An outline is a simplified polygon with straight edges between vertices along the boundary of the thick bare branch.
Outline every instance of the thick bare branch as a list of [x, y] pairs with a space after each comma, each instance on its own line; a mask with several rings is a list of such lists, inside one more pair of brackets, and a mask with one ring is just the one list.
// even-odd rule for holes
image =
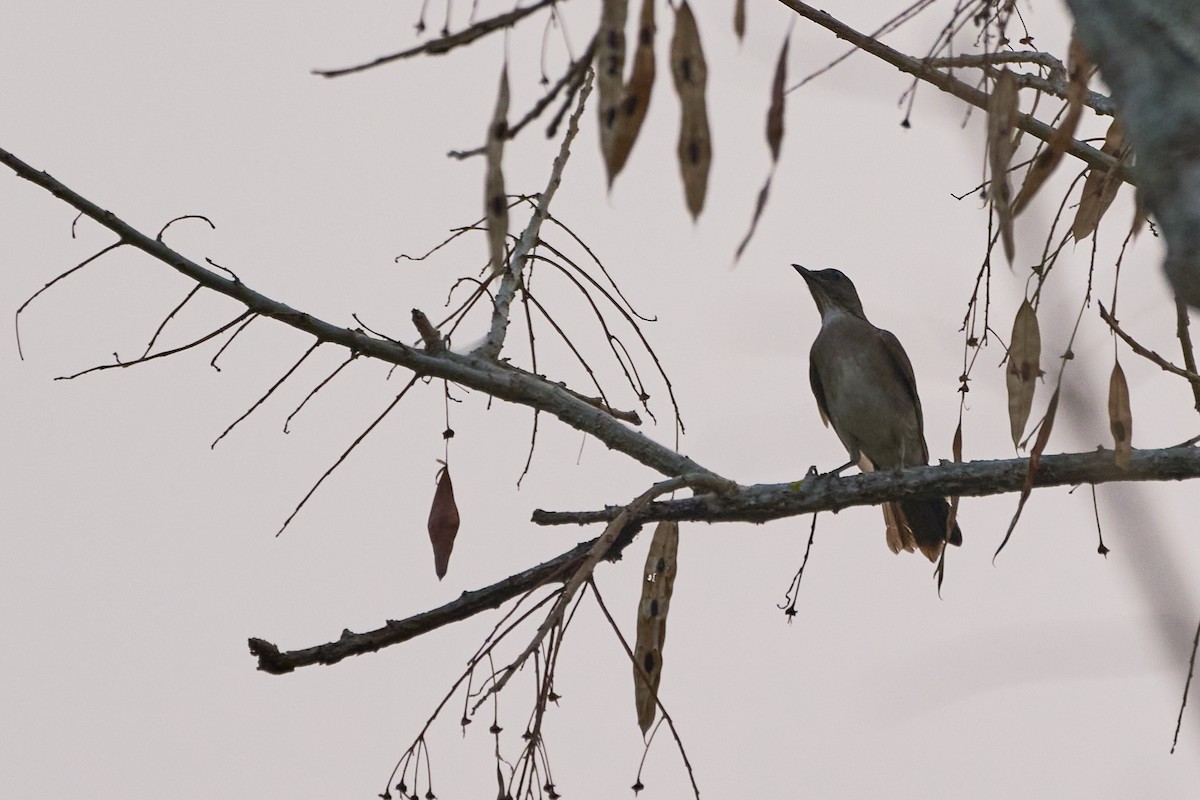
[[[1027, 457], [1004, 460], [952, 463], [840, 477], [814, 476], [797, 482], [746, 486], [722, 496], [708, 495], [649, 504], [631, 520], [640, 523], [663, 520], [719, 522], [736, 521], [760, 523], [811, 512], [874, 504], [909, 497], [983, 496], [1021, 491], [1030, 465]], [[1162, 481], [1200, 478], [1200, 447], [1176, 447], [1152, 450], [1134, 450], [1128, 468], [1117, 467], [1111, 450], [1042, 456], [1032, 486], [1043, 487], [1128, 481]], [[619, 514], [624, 506], [610, 506], [600, 510], [576, 512], [535, 511], [531, 521], [544, 525], [582, 524], [607, 522]]]

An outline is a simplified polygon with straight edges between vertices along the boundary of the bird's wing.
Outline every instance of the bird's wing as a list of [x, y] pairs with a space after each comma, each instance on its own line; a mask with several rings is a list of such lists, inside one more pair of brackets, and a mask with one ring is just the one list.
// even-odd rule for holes
[[810, 356], [810, 367], [809, 374], [811, 387], [817, 403], [819, 412], [823, 423], [827, 428], [830, 424], [830, 417], [825, 396], [823, 387], [817, 370], [815, 364], [815, 360]]
[[928, 462], [928, 455], [923, 430], [923, 413], [919, 396], [917, 390], [915, 376], [910, 360], [898, 339], [889, 331], [877, 329], [882, 342], [894, 369], [905, 385], [913, 401], [917, 419], [917, 430], [922, 446], [922, 454], [924, 461]]

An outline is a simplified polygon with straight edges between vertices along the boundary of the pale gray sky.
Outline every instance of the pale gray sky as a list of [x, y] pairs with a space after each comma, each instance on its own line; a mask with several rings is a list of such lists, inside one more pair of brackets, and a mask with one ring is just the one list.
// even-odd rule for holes
[[[52, 378], [140, 350], [190, 284], [148, 257], [119, 251], [40, 297], [22, 317], [23, 363], [11, 338], [0, 352], [4, 493], [0, 574], [0, 783], [9, 797], [372, 797], [496, 616], [488, 614], [384, 652], [276, 678], [256, 672], [244, 640], [257, 635], [292, 650], [434, 607], [597, 533], [529, 524], [533, 508], [584, 509], [632, 499], [655, 476], [545, 418], [530, 474], [518, 492], [531, 414], [469, 393], [452, 411], [451, 461], [463, 522], [447, 578], [435, 580], [425, 525], [444, 428], [439, 387], [416, 391], [331, 478], [280, 539], [273, 534], [310, 485], [395, 394], [405, 377], [357, 362], [280, 432], [285, 416], [343, 355], [327, 347], [216, 449], [208, 447], [311, 343], [274, 322], [256, 321], [211, 370], [213, 349], [65, 383]], [[1109, 559], [1098, 557], [1088, 489], [1037, 491], [1007, 551], [991, 562], [1017, 500], [1012, 495], [962, 503], [963, 549], [953, 552], [941, 600], [923, 558], [889, 554], [877, 508], [823, 515], [794, 626], [777, 609], [803, 550], [807, 518], [756, 526], [684, 526], [662, 686], [706, 797], [1191, 797], [1200, 777], [1200, 716], [1187, 715], [1176, 756], [1168, 753], [1200, 597], [1189, 577], [1200, 567], [1188, 484], [1098, 489]], [[469, 239], [430, 262], [393, 264], [396, 254], [422, 252], [479, 215], [483, 163], [446, 160], [445, 151], [478, 145], [491, 110], [505, 40], [496, 36], [453, 56], [415, 60], [328, 82], [308, 70], [350, 64], [410, 45], [417, 4], [16, 2], [0, 34], [0, 145], [151, 234], [175, 215], [206, 214], [218, 227], [183, 222], [166, 239], [184, 253], [228, 266], [252, 287], [324, 318], [410, 338], [409, 309], [440, 312], [448, 283], [485, 262], [484, 240]], [[979, 201], [952, 199], [982, 180], [982, 118], [921, 86], [910, 131], [899, 127], [904, 76], [861, 54], [788, 98], [784, 152], [767, 212], [741, 265], [729, 268], [769, 162], [761, 133], [771, 69], [790, 16], [781, 6], [751, 3], [748, 39], [738, 47], [727, 9], [696, 3], [708, 59], [715, 157], [707, 207], [695, 226], [686, 214], [673, 160], [677, 107], [664, 61], [643, 136], [609, 197], [590, 113], [553, 210], [594, 247], [638, 309], [661, 319], [647, 328], [681, 397], [689, 456], [739, 482], [784, 481], [842, 462], [840, 443], [819, 421], [805, 372], [818, 314], [790, 263], [840, 267], [857, 281], [869, 316], [905, 342], [922, 390], [931, 455], [948, 459], [957, 414], [962, 318], [986, 237]], [[558, 790], [570, 798], [627, 796], [641, 754], [628, 663], [593, 604], [585, 602], [568, 635], [547, 734]], [[3, 170], [0, 182], [0, 301], [10, 311], [55, 275], [111, 241], [67, 206]], [[1080, 451], [1110, 441], [1103, 409], [1113, 347], [1093, 308], [1087, 311], [1051, 451]], [[1133, 397], [1136, 447], [1166, 446], [1196, 434], [1190, 394], [1180, 382], [1122, 351]], [[1124, 263], [1121, 322], [1164, 354], [1178, 351], [1156, 241], [1144, 235]], [[489, 796], [495, 778], [485, 714], [463, 739], [451, 709], [429, 737], [439, 797]], [[982, 354], [970, 392], [964, 449], [971, 460], [1011, 457], [999, 342]], [[992, 290], [994, 326], [1006, 341], [1029, 263], [1037, 259], [1058, 199], [1052, 187], [1018, 223], [1018, 270], [996, 269]], [[1082, 295], [1090, 248], [1060, 260], [1043, 305], [1044, 360], [1053, 376]], [[607, 602], [631, 634], [645, 539], [596, 575]], [[540, 191], [556, 144], [523, 137], [505, 156], [509, 192]], [[514, 115], [536, 99], [541, 25], [510, 41]], [[613, 386], [618, 377], [576, 300], [547, 272], [539, 282]], [[651, 752], [643, 778], [650, 798], [686, 797], [686, 774], [665, 733]], [[164, 344], [178, 344], [237, 313], [230, 301], [203, 294], [166, 330]], [[830, 34], [798, 23], [791, 72], [803, 76], [842, 51]], [[1102, 231], [1096, 285], [1107, 298], [1129, 198]], [[515, 754], [531, 694], [526, 676], [503, 695], [500, 714]], [[1028, 11], [1040, 47], [1062, 51], [1067, 27], [1057, 3]], [[582, 388], [583, 375], [545, 336], [539, 369]], [[945, 17], [935, 8], [894, 40], [922, 53]], [[867, 31], [893, 11], [843, 1], [829, 11]], [[592, 5], [565, 4], [577, 53], [585, 45]], [[672, 441], [665, 389], [652, 383], [656, 440]], [[549, 35], [548, 62], [562, 64], [560, 39]], [[660, 43], [670, 41], [669, 12], [659, 8]]]

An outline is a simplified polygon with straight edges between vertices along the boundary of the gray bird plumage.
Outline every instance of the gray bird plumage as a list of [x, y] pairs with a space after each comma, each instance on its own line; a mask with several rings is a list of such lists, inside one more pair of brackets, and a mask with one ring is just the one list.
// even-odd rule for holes
[[[923, 415], [911, 362], [896, 337], [868, 322], [853, 282], [837, 269], [811, 270], [793, 264], [805, 280], [821, 315], [821, 328], [810, 350], [810, 382], [824, 423], [831, 425], [850, 455], [851, 464], [859, 464], [865, 471], [927, 465], [928, 452], [923, 432]], [[945, 542], [961, 545], [961, 532], [956, 523], [947, 537], [949, 506], [943, 498], [905, 500], [883, 505], [889, 545], [893, 552], [919, 550], [932, 561], [937, 561]]]

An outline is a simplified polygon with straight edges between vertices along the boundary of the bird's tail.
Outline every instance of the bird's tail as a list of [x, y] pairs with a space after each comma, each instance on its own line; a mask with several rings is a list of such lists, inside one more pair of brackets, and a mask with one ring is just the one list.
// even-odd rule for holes
[[940, 557], [944, 542], [957, 546], [962, 544], [962, 533], [956, 521], [948, 537], [946, 533], [950, 506], [944, 498], [910, 499], [883, 504], [886, 527], [888, 547], [894, 552], [920, 550], [931, 562], [936, 562]]

